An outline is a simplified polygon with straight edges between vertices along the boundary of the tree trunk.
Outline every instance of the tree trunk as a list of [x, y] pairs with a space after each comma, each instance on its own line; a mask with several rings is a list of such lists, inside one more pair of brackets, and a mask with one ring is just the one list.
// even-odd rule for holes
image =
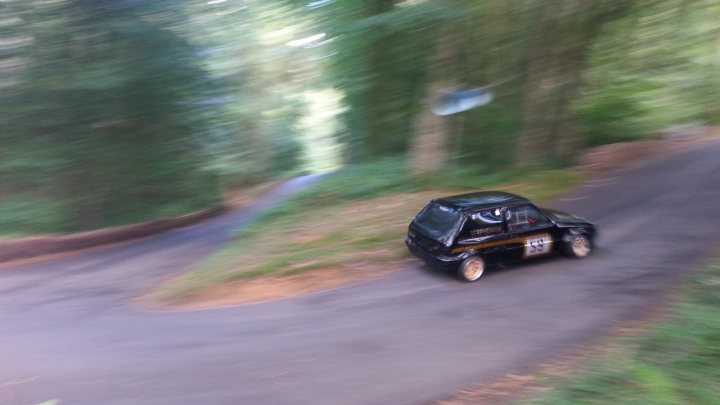
[[532, 45], [525, 69], [525, 85], [522, 111], [523, 129], [519, 135], [517, 143], [515, 160], [518, 167], [531, 167], [539, 164], [545, 154], [545, 113], [548, 101], [547, 90], [550, 85], [548, 81], [551, 60], [549, 43], [553, 41], [553, 25], [551, 21], [551, 17], [547, 15], [551, 5], [544, 3], [538, 3], [530, 21], [536, 24], [534, 32], [530, 33]]
[[444, 26], [439, 29], [434, 51], [428, 64], [428, 73], [427, 77], [430, 84], [426, 89], [421, 106], [421, 111], [415, 122], [415, 129], [413, 138], [410, 145], [410, 170], [415, 176], [439, 171], [445, 167], [451, 147], [452, 124], [450, 120], [444, 117], [435, 115], [432, 111], [432, 102], [438, 94], [456, 89], [455, 81], [457, 80], [457, 59], [460, 49], [459, 43], [450, 26]]
[[[372, 158], [378, 158], [390, 153], [387, 134], [388, 128], [386, 110], [384, 106], [387, 101], [386, 73], [388, 62], [392, 59], [394, 34], [386, 34], [379, 36], [370, 49], [369, 64], [371, 71], [378, 77], [372, 81], [373, 87], [367, 95], [364, 117], [364, 125], [365, 131], [363, 143], [365, 153]], [[397, 0], [374, 0], [368, 4], [368, 16], [376, 16], [393, 10]]]
[[433, 95], [445, 90], [447, 87], [440, 83], [435, 83], [428, 88], [427, 93], [421, 106], [422, 111], [419, 117], [416, 121], [415, 133], [410, 146], [410, 156], [411, 172], [415, 175], [420, 175], [440, 171], [446, 163], [448, 151], [447, 139], [449, 134], [449, 123], [444, 117], [438, 116], [432, 113], [431, 108], [432, 99]]
[[[534, 20], [538, 21], [538, 32], [534, 35], [535, 41], [526, 69], [523, 111], [523, 129], [519, 136], [516, 152], [516, 164], [521, 167], [529, 167], [536, 166], [551, 158], [565, 159], [573, 152], [576, 142], [571, 133], [572, 123], [572, 103], [580, 92], [582, 74], [587, 66], [587, 60], [593, 43], [599, 34], [604, 23], [622, 17], [627, 10], [631, 1], [612, 3], [613, 7], [601, 10], [602, 1], [570, 0], [566, 1], [540, 3], [534, 14]], [[568, 37], [572, 38], [568, 45]]]

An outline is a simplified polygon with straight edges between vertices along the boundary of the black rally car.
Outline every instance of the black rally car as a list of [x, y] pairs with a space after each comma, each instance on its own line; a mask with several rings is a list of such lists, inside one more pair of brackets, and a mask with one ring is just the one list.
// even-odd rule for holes
[[486, 265], [501, 262], [506, 263], [561, 253], [567, 256], [579, 258], [586, 257], [592, 250], [596, 227], [586, 220], [563, 212], [538, 207], [525, 198], [505, 192], [487, 191], [451, 196], [433, 200], [415, 217], [408, 229], [406, 244], [412, 253], [433, 267], [445, 270], [456, 271], [460, 278], [467, 281], [475, 281], [483, 275]]

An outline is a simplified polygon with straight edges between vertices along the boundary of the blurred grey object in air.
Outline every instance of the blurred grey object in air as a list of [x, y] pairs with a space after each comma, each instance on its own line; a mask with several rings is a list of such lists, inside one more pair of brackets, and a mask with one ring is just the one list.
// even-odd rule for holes
[[310, 3], [305, 6], [309, 10], [313, 10], [330, 4], [334, 2], [334, 0], [318, 0], [320, 1], [315, 1]]
[[493, 92], [487, 87], [476, 88], [452, 92], [445, 92], [440, 94], [432, 105], [432, 110], [434, 114], [441, 116], [451, 115], [489, 104], [493, 100], [494, 96]]

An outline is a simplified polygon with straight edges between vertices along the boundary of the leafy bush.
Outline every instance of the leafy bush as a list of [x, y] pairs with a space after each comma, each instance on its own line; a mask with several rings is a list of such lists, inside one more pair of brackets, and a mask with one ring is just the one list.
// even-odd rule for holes
[[581, 136], [589, 146], [596, 146], [604, 144], [638, 140], [643, 138], [646, 130], [638, 121], [645, 113], [639, 103], [631, 97], [630, 89], [610, 91], [595, 95], [585, 100], [583, 104], [576, 110], [580, 128]]
[[67, 223], [63, 204], [57, 201], [43, 200], [30, 201], [29, 199], [16, 197], [14, 198], [6, 198], [0, 199], [0, 237], [20, 237], [35, 234], [42, 234], [60, 232]]

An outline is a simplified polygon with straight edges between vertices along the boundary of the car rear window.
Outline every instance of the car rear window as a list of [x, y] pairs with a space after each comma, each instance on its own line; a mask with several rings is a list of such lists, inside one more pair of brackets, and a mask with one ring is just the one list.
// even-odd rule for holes
[[414, 220], [415, 224], [428, 236], [438, 240], [447, 240], [461, 216], [458, 211], [450, 207], [445, 206], [436, 202], [432, 202], [423, 209]]

